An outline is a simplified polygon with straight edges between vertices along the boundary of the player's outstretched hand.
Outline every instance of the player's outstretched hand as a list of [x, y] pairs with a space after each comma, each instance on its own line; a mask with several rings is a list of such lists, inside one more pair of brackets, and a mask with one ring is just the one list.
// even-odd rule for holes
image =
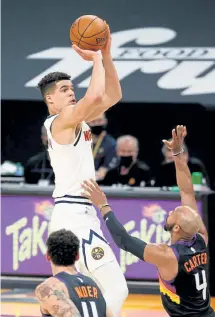
[[108, 37], [106, 43], [102, 48], [101, 50], [102, 54], [102, 55], [107, 54], [109, 54], [111, 49], [111, 42], [112, 40], [109, 26], [106, 24], [107, 25], [107, 29], [108, 33], [107, 35]]
[[187, 132], [186, 127], [182, 125], [179, 125], [176, 127], [177, 128], [172, 130], [172, 137], [171, 141], [163, 140], [163, 143], [171, 150], [173, 154], [175, 154], [179, 153], [182, 149], [183, 143], [184, 143], [184, 139], [187, 134]]
[[96, 207], [101, 208], [102, 205], [107, 204], [107, 200], [106, 196], [102, 190], [100, 188], [96, 182], [92, 179], [89, 180], [91, 181], [84, 181], [83, 185], [82, 183], [82, 188], [84, 189], [84, 193], [81, 195], [88, 198]]
[[72, 47], [77, 53], [78, 54], [85, 60], [88, 61], [93, 61], [96, 57], [100, 55], [100, 54], [101, 53], [90, 50], [86, 50], [80, 49], [77, 45], [73, 44], [75, 45], [72, 45]]

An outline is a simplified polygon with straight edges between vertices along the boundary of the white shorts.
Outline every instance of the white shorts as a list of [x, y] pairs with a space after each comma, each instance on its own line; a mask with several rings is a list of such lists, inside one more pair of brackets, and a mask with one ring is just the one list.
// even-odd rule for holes
[[66, 203], [55, 204], [52, 215], [50, 223], [50, 232], [56, 231], [62, 229], [71, 230], [80, 240], [80, 260], [76, 264], [77, 269], [84, 274], [88, 274], [93, 272], [94, 270], [103, 265], [116, 259], [114, 254], [105, 238], [100, 228], [100, 221], [97, 216], [97, 213], [94, 207], [82, 204]]

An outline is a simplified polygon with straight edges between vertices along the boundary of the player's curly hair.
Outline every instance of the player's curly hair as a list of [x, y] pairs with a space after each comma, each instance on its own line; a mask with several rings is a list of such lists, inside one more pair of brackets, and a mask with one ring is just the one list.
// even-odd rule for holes
[[57, 266], [70, 266], [74, 264], [76, 260], [79, 250], [80, 242], [78, 238], [73, 232], [69, 230], [61, 229], [50, 234], [48, 238], [46, 243], [47, 247], [47, 252], [51, 259], [52, 263], [56, 265]]
[[52, 72], [43, 77], [38, 84], [38, 88], [39, 88], [44, 99], [46, 92], [51, 88], [58, 82], [62, 80], [70, 80], [71, 78], [71, 76], [65, 73], [59, 72]]

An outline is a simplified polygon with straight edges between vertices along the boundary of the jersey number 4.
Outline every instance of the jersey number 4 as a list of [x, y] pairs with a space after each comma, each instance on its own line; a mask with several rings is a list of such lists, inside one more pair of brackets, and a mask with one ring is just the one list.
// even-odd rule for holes
[[98, 314], [95, 302], [89, 302], [91, 308], [89, 311], [89, 309], [86, 302], [82, 302], [83, 316], [86, 317], [98, 317]]
[[[202, 290], [203, 300], [206, 300], [206, 295], [207, 283], [205, 270], [202, 270], [201, 273], [196, 273], [195, 276], [196, 288], [199, 292], [200, 291]], [[200, 276], [202, 272], [202, 282], [200, 285]]]

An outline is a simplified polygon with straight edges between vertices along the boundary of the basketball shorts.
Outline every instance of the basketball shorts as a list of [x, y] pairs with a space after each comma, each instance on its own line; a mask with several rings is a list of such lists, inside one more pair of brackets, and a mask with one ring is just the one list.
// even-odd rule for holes
[[89, 274], [99, 267], [111, 261], [116, 261], [115, 256], [104, 236], [100, 228], [100, 221], [97, 216], [97, 212], [90, 202], [82, 198], [70, 198], [74, 196], [65, 197], [63, 198], [55, 199], [55, 205], [52, 214], [50, 224], [50, 233], [62, 229], [71, 230], [75, 234], [76, 234], [80, 241], [80, 258], [76, 266], [79, 271], [84, 274]]

